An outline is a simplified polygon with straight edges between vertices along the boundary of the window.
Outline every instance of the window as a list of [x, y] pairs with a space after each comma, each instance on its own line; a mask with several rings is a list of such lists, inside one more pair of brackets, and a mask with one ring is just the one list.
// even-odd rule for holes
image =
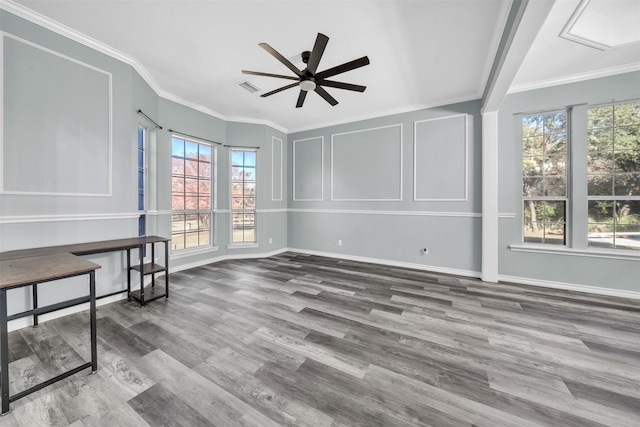
[[148, 132], [144, 127], [138, 125], [137, 157], [137, 186], [138, 210], [140, 213], [138, 223], [138, 235], [143, 237], [146, 233], [146, 208], [145, 204], [146, 198], [145, 194], [146, 188], [146, 160], [145, 151]]
[[566, 245], [567, 175], [567, 111], [558, 111], [539, 114], [524, 116], [522, 120], [523, 166], [523, 234], [525, 242], [561, 245]]
[[598, 247], [640, 250], [640, 101], [635, 102], [592, 107], [588, 109], [588, 159], [587, 168], [588, 190], [588, 246]]
[[231, 243], [256, 243], [256, 158], [257, 151], [254, 149], [231, 149], [231, 164], [232, 168], [231, 181], [232, 237]]
[[178, 250], [202, 247], [211, 245], [212, 201], [212, 171], [215, 160], [212, 156], [216, 154], [210, 145], [189, 140], [172, 137], [172, 242], [173, 250]]

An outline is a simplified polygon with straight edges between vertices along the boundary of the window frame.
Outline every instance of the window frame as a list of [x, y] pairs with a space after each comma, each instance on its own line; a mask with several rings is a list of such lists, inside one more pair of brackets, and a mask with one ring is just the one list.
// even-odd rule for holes
[[[218, 249], [215, 247], [215, 222], [217, 171], [217, 145], [213, 144], [194, 138], [189, 138], [174, 132], [171, 136], [171, 220], [172, 254], [181, 254]], [[186, 184], [183, 199], [183, 208], [179, 209], [174, 209], [174, 178], [191, 179], [196, 179], [198, 189], [200, 188], [200, 175], [193, 177], [187, 174], [186, 167], [186, 161], [190, 160], [198, 162], [198, 168], [200, 167], [199, 163], [208, 163], [202, 161], [198, 153], [195, 159], [191, 159], [187, 157], [186, 148], [187, 143], [192, 143], [197, 144], [199, 153], [201, 146], [208, 147], [210, 151], [209, 168], [209, 208], [200, 208], [199, 203], [200, 194], [198, 190], [196, 199], [198, 203], [198, 207], [194, 209], [188, 209], [186, 206], [187, 199], [186, 192]], [[185, 163], [182, 174], [178, 176], [174, 171], [173, 162], [174, 158], [182, 159]], [[196, 215], [197, 227], [195, 231], [188, 230], [186, 226], [188, 215]], [[183, 142], [183, 156], [175, 156], [173, 149], [175, 140]], [[187, 246], [187, 236], [194, 233], [198, 235], [198, 245], [194, 246]], [[176, 216], [184, 216], [183, 225], [182, 230], [175, 231], [174, 226]], [[206, 231], [208, 243], [199, 244], [200, 234], [202, 231]], [[176, 247], [174, 238], [179, 235], [183, 236], [183, 242], [181, 247]], [[209, 219], [207, 224], [201, 229], [202, 224], [200, 219], [200, 215], [207, 215]]]
[[[137, 203], [138, 207], [137, 210], [139, 214], [138, 223], [138, 236], [145, 236], [147, 232], [148, 198], [148, 159], [149, 137], [150, 133], [149, 129], [138, 123], [137, 132], [136, 155], [136, 163]], [[142, 188], [140, 185], [140, 176], [142, 173]]]
[[[598, 222], [591, 222], [589, 205], [593, 202], [601, 201], [604, 202], [611, 202], [615, 208], [616, 202], [625, 202], [632, 201], [640, 203], [640, 194], [632, 196], [628, 195], [617, 195], [615, 190], [616, 168], [615, 158], [616, 152], [616, 127], [621, 126], [634, 126], [628, 124], [616, 125], [615, 107], [620, 105], [640, 103], [640, 98], [634, 99], [611, 102], [589, 104], [587, 107], [587, 130], [586, 151], [589, 156], [592, 152], [589, 148], [589, 141], [592, 129], [601, 130], [608, 127], [594, 128], [589, 127], [589, 110], [604, 107], [613, 107], [612, 112], [612, 121], [610, 126], [612, 134], [611, 158], [611, 195], [591, 195], [588, 187], [590, 176], [597, 176], [587, 174], [587, 191], [586, 195], [587, 211], [587, 224], [586, 235], [587, 245], [589, 249], [631, 252], [640, 252], [640, 249], [635, 249], [624, 247], [617, 247], [616, 243], [618, 222], [616, 216], [612, 214], [612, 242], [610, 247], [593, 244], [589, 237], [591, 225], [595, 225], [602, 224]], [[590, 164], [587, 156], [586, 163], [587, 170]], [[640, 169], [630, 173], [636, 173], [640, 174]], [[640, 151], [640, 145], [636, 148]], [[598, 150], [594, 152], [602, 152]]]
[[[519, 194], [521, 202], [520, 243], [527, 246], [532, 246], [560, 248], [565, 248], [570, 247], [571, 239], [571, 219], [570, 215], [572, 202], [571, 181], [571, 147], [572, 143], [571, 130], [571, 108], [557, 108], [555, 109], [548, 109], [536, 112], [524, 113], [516, 115], [519, 124], [520, 166], [521, 185]], [[544, 117], [553, 114], [564, 113], [565, 119], [565, 136], [564, 173], [565, 189], [564, 196], [550, 196], [546, 195], [538, 196], [528, 196], [524, 194], [523, 188], [526, 177], [524, 174], [524, 162], [526, 158], [540, 156], [544, 159], [546, 157], [546, 153], [534, 156], [525, 156], [524, 144], [525, 140], [524, 133], [524, 126], [523, 122], [526, 117], [541, 116], [543, 121], [542, 125], [543, 132], [540, 136], [545, 138], [544, 127]], [[560, 202], [564, 202], [563, 217], [564, 232], [561, 244], [553, 242], [548, 243], [544, 241], [547, 233], [543, 232], [542, 242], [534, 242], [526, 240], [525, 229], [525, 205], [531, 202], [549, 203]], [[541, 220], [536, 218], [536, 223], [545, 226], [546, 221], [545, 217]], [[542, 178], [544, 183], [544, 168]]]
[[[516, 211], [514, 215], [519, 221], [519, 226], [515, 226], [513, 232], [513, 242], [507, 246], [511, 251], [533, 253], [567, 255], [624, 260], [640, 260], [640, 250], [623, 248], [613, 248], [589, 246], [588, 241], [589, 220], [588, 215], [588, 147], [589, 142], [588, 129], [588, 109], [601, 106], [640, 102], [640, 97], [613, 100], [600, 100], [603, 102], [583, 103], [577, 102], [526, 111], [517, 112], [512, 114], [513, 138], [517, 140], [513, 158], [515, 163], [519, 165], [520, 185], [522, 185], [523, 170], [522, 158], [524, 157], [522, 135], [523, 117], [561, 110], [567, 110], [567, 177], [568, 203], [566, 207], [566, 245], [548, 245], [524, 241], [524, 221], [523, 188], [516, 185], [512, 187]], [[622, 196], [619, 200], [628, 200], [630, 196]]]
[[[257, 213], [258, 199], [258, 179], [257, 175], [258, 167], [258, 149], [253, 147], [231, 147], [229, 151], [229, 199], [230, 213], [229, 228], [230, 236], [228, 248], [254, 247], [258, 247], [258, 217]], [[238, 182], [233, 177], [233, 166], [234, 168], [233, 155], [234, 152], [251, 152], [255, 154], [254, 177], [254, 209], [246, 209], [243, 202], [243, 209], [234, 209], [233, 204], [233, 190], [234, 182]], [[240, 214], [244, 215], [249, 214], [253, 214], [253, 240], [247, 241], [248, 240], [238, 241], [234, 241], [234, 214]], [[243, 163], [242, 167], [246, 167], [243, 156]], [[243, 193], [243, 200], [245, 198]]]

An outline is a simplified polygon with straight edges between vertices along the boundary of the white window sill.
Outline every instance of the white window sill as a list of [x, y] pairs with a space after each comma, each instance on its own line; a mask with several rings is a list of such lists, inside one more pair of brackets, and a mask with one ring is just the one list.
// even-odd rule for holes
[[218, 251], [220, 247], [216, 246], [209, 246], [205, 247], [202, 247], [190, 249], [182, 249], [176, 250], [171, 252], [170, 259], [178, 259], [195, 255]]
[[256, 243], [234, 243], [232, 244], [228, 244], [227, 247], [229, 249], [237, 249], [254, 248], [258, 248], [260, 244]]
[[618, 250], [599, 249], [591, 248], [579, 249], [562, 246], [533, 244], [514, 244], [509, 245], [509, 249], [515, 252], [524, 252], [562, 255], [577, 256], [595, 258], [602, 258], [628, 260], [640, 260], [640, 251], [626, 250], [622, 249]]

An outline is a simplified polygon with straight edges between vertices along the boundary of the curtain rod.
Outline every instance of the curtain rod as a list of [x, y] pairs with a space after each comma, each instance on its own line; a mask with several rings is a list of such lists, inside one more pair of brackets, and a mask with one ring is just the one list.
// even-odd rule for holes
[[192, 135], [181, 132], [172, 129], [168, 129], [169, 132], [184, 136], [193, 138], [212, 143], [219, 145], [223, 145], [221, 143], [207, 139]]
[[153, 124], [154, 124], [156, 128], [161, 129], [163, 129], [162, 126], [161, 126], [148, 116], [140, 109], [139, 110], [138, 108], [137, 113], [143, 116]]
[[235, 148], [247, 148], [260, 149], [260, 147], [252, 146], [240, 146], [228, 145], [224, 145], [224, 147]]

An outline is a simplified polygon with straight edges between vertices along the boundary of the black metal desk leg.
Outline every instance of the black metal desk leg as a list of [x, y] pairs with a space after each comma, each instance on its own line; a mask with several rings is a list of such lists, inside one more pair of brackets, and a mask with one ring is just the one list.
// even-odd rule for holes
[[[155, 243], [151, 243], [151, 265], [152, 267], [155, 261]], [[155, 273], [152, 273], [152, 287], [155, 287]]]
[[[32, 286], [32, 290], [33, 308], [34, 310], [38, 308], [37, 285], [35, 282]], [[33, 318], [33, 327], [37, 329], [38, 323], [38, 315], [34, 313]]]
[[91, 271], [89, 279], [90, 293], [90, 318], [91, 340], [91, 353], [92, 373], [97, 371], [98, 367], [97, 356], [97, 321], [96, 317], [95, 280], [95, 271]]
[[141, 305], [143, 306], [145, 305], [144, 290], [144, 245], [139, 246], [139, 253], [140, 275], [140, 291]]
[[1, 405], [2, 407], [1, 414], [9, 413], [9, 375], [8, 342], [7, 295], [7, 289], [0, 289], [0, 352], [1, 386]]
[[168, 245], [168, 241], [164, 241], [165, 257], [165, 294], [167, 300], [169, 297], [169, 262]]
[[130, 249], [127, 249], [127, 294], [128, 300], [130, 300], [131, 286], [131, 276], [130, 253]]

